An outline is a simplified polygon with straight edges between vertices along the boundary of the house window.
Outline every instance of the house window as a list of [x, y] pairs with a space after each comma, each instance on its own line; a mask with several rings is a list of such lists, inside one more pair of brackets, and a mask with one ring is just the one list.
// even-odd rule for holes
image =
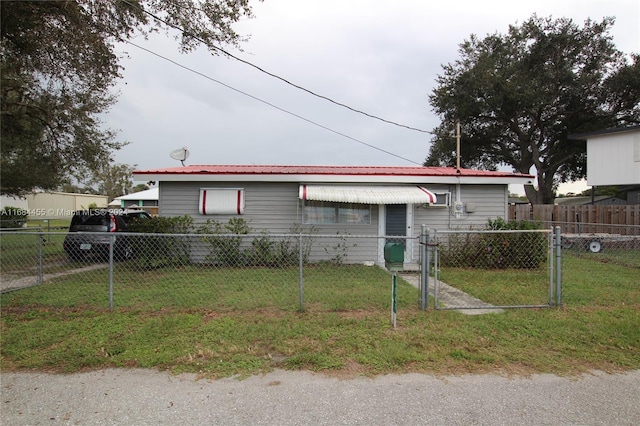
[[353, 203], [342, 203], [322, 201], [314, 201], [306, 200], [303, 207], [303, 222], [306, 224], [371, 224], [371, 209], [370, 205]]
[[435, 192], [436, 198], [436, 202], [431, 204], [431, 206], [436, 207], [447, 207], [451, 205], [451, 193], [449, 192]]
[[244, 213], [245, 202], [244, 199], [244, 189], [214, 188], [200, 188], [199, 213], [203, 215], [240, 215]]

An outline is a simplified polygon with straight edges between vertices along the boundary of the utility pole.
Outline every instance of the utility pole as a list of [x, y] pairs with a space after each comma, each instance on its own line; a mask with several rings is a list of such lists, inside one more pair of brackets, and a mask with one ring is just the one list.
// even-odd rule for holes
[[460, 167], [460, 123], [458, 120], [456, 123], [456, 167], [459, 171]]

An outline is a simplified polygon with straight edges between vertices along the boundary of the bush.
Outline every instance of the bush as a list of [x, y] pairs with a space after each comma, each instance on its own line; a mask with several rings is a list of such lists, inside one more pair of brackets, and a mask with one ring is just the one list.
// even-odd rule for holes
[[259, 237], [254, 238], [251, 244], [251, 248], [249, 248], [245, 254], [245, 258], [247, 263], [253, 266], [264, 266], [268, 267], [277, 265], [278, 263], [276, 259], [275, 249], [276, 245], [275, 242], [270, 239], [267, 232], [263, 231]]
[[445, 246], [439, 244], [441, 266], [480, 268], [485, 269], [537, 269], [547, 260], [547, 235], [542, 233], [517, 232], [513, 233], [505, 233], [499, 231], [522, 231], [540, 229], [539, 224], [523, 221], [508, 222], [501, 218], [494, 220], [489, 219], [485, 227], [488, 232], [461, 234], [452, 234]]
[[172, 265], [183, 265], [190, 262], [191, 246], [188, 238], [181, 238], [174, 236], [164, 236], [152, 234], [190, 234], [193, 230], [193, 219], [187, 215], [176, 217], [153, 217], [149, 219], [135, 219], [128, 226], [130, 232], [149, 234], [153, 235], [139, 235], [131, 236], [133, 253], [142, 268], [154, 268]]
[[[205, 261], [211, 265], [235, 267], [257, 266], [268, 267], [296, 266], [299, 261], [300, 252], [302, 252], [303, 262], [306, 264], [311, 250], [312, 238], [305, 238], [301, 248], [298, 236], [304, 230], [296, 225], [290, 229], [290, 236], [274, 241], [266, 231], [253, 239], [250, 244], [244, 235], [250, 234], [253, 230], [243, 218], [232, 218], [226, 224], [215, 220], [209, 219], [199, 227], [194, 227], [192, 218], [186, 215], [181, 217], [158, 217], [150, 219], [137, 219], [129, 225], [130, 232], [149, 234], [153, 235], [137, 235], [131, 236], [134, 248], [134, 255], [144, 268], [160, 267], [175, 264], [185, 264], [191, 262], [191, 239], [173, 236], [167, 237], [152, 234], [187, 234], [196, 233], [204, 244], [206, 249]], [[311, 228], [308, 232], [317, 233], [317, 229]]]
[[[312, 241], [309, 237], [304, 239], [302, 247], [296, 234], [300, 234], [303, 229], [296, 225], [289, 230], [290, 236], [274, 241], [266, 231], [254, 238], [249, 246], [248, 242], [243, 246], [242, 242], [247, 240], [240, 235], [246, 235], [252, 233], [252, 229], [243, 218], [232, 218], [226, 225], [214, 220], [208, 220], [195, 232], [202, 235], [201, 239], [207, 244], [209, 253], [206, 257], [207, 262], [216, 265], [238, 267], [249, 266], [276, 267], [293, 266], [298, 265], [300, 252], [302, 252], [303, 263], [307, 263], [308, 257], [311, 250]], [[309, 232], [318, 233], [313, 227]]]
[[234, 266], [240, 266], [244, 265], [244, 254], [241, 248], [242, 238], [240, 235], [251, 233], [251, 229], [243, 218], [231, 218], [228, 223], [224, 225], [218, 221], [209, 219], [195, 232], [199, 234], [203, 234], [202, 239], [209, 247], [209, 253], [206, 258], [208, 262], [215, 265]]
[[1, 213], [0, 228], [19, 228], [23, 227], [27, 220], [28, 215], [26, 210], [15, 207], [9, 206], [5, 206]]

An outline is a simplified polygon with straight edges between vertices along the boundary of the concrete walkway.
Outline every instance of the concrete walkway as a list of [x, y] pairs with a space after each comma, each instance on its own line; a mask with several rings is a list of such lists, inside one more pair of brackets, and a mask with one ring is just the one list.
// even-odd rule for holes
[[[499, 313], [504, 311], [498, 308], [493, 308], [491, 304], [487, 303], [449, 285], [441, 281], [438, 281], [438, 302], [447, 307], [469, 307], [466, 309], [457, 309], [457, 311], [467, 315], [476, 315], [492, 313]], [[420, 274], [404, 274], [397, 275], [418, 289], [420, 288]], [[430, 277], [429, 288], [429, 293], [432, 298], [434, 296], [435, 282], [434, 277]]]
[[[11, 291], [34, 286], [39, 285], [38, 275], [32, 275], [20, 277], [10, 274], [4, 273], [0, 275], [0, 293]], [[55, 278], [66, 276], [78, 273], [92, 271], [101, 269], [105, 269], [110, 265], [101, 263], [99, 264], [92, 264], [87, 266], [76, 268], [54, 273], [47, 273], [42, 275], [42, 284]]]

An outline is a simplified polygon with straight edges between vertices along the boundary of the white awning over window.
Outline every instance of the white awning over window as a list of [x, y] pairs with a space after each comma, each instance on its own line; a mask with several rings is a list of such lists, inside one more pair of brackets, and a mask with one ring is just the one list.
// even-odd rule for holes
[[432, 204], [436, 202], [436, 195], [430, 191], [420, 186], [352, 186], [330, 185], [300, 185], [299, 192], [299, 198], [305, 200], [341, 202], [369, 204]]

